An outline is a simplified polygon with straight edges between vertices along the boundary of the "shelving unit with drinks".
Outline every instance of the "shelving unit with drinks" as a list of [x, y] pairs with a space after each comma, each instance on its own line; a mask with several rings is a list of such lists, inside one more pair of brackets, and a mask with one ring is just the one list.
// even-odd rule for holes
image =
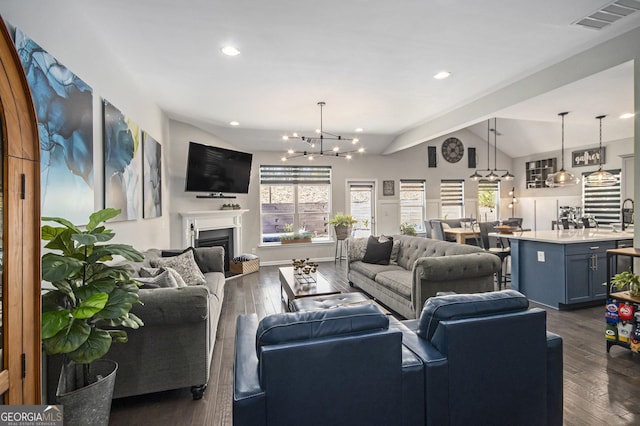
[[640, 352], [640, 297], [631, 295], [629, 289], [611, 292], [612, 270], [612, 261], [617, 260], [618, 256], [626, 256], [632, 258], [631, 266], [633, 263], [633, 258], [640, 258], [640, 249], [630, 247], [607, 250], [607, 295], [605, 315], [606, 322], [605, 335], [607, 352], [609, 352], [611, 347], [616, 345], [624, 347], [634, 352]]

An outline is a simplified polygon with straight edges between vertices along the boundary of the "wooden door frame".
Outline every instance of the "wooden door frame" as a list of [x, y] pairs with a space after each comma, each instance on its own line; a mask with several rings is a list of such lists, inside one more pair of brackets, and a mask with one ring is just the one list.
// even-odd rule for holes
[[3, 357], [3, 371], [0, 375], [0, 385], [8, 382], [8, 390], [5, 394], [4, 404], [41, 404], [41, 344], [40, 325], [41, 321], [40, 220], [40, 158], [37, 120], [28, 83], [12, 39], [4, 22], [0, 16], [0, 93], [2, 121], [2, 133], [4, 141], [3, 170], [4, 260], [2, 306], [4, 314]]

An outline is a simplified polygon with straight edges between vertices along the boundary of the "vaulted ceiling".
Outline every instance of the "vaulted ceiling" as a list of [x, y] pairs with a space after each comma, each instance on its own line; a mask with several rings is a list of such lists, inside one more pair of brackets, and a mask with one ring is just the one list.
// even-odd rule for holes
[[[609, 114], [604, 138], [611, 140], [633, 136], [633, 120], [619, 120], [619, 114], [633, 111], [633, 62], [628, 62], [541, 94], [533, 91], [527, 100], [514, 97], [510, 103], [488, 105], [472, 114], [429, 128], [443, 117], [576, 54], [640, 27], [640, 10], [601, 29], [589, 29], [574, 23], [612, 2], [600, 0], [474, 1], [431, 0], [328, 0], [313, 2], [294, 0], [190, 0], [84, 1], [62, 0], [47, 8], [53, 22], [84, 20], [140, 87], [172, 118], [192, 124], [217, 135], [241, 149], [282, 151], [286, 147], [280, 136], [290, 132], [311, 133], [319, 126], [318, 101], [325, 101], [324, 129], [351, 137], [356, 127], [365, 129], [359, 137], [369, 153], [389, 153], [467, 126], [481, 137], [486, 137], [486, 117], [498, 116], [500, 149], [512, 157], [557, 149], [560, 108], [570, 108], [566, 131], [575, 126], [575, 143], [567, 136], [567, 145], [576, 144], [597, 143], [597, 114]], [[22, 0], [18, 6], [1, 1], [0, 8], [31, 7], [35, 13], [42, 13], [42, 1]], [[219, 51], [224, 45], [235, 45], [241, 54], [230, 58]], [[443, 81], [432, 78], [438, 71], [449, 71], [451, 76]], [[640, 8], [638, 0], [617, 0], [626, 4]], [[90, 57], [99, 57], [101, 46]], [[239, 121], [239, 126], [230, 126], [230, 121]]]

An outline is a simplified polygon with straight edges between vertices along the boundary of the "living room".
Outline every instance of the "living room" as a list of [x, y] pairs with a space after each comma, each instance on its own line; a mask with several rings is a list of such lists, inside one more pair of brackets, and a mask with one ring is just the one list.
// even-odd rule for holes
[[[638, 43], [630, 43], [639, 39], [637, 17], [628, 17], [636, 24], [631, 31], [608, 36], [602, 43], [586, 42], [584, 48], [557, 54], [556, 61], [542, 63], [529, 74], [494, 87], [495, 91], [476, 94], [486, 105], [495, 102], [500, 106], [490, 110], [473, 103], [452, 108], [391, 140], [366, 132], [360, 137], [362, 145], [376, 153], [356, 154], [352, 160], [328, 157], [322, 165], [331, 165], [331, 215], [349, 211], [348, 183], [365, 180], [375, 182], [377, 205], [377, 234], [397, 234], [399, 230], [399, 185], [401, 180], [424, 180], [426, 184], [425, 218], [440, 218], [440, 184], [443, 179], [464, 179], [464, 209], [467, 214], [478, 216], [477, 184], [468, 178], [475, 169], [507, 169], [516, 176], [514, 183], [504, 182], [500, 187], [500, 219], [512, 216], [509, 191], [514, 188], [519, 200], [515, 212], [529, 229], [549, 229], [556, 217], [557, 205], [582, 205], [581, 187], [528, 189], [524, 178], [526, 162], [561, 156], [559, 106], [552, 103], [547, 112], [553, 136], [544, 142], [548, 148], [516, 151], [499, 136], [495, 155], [486, 138], [487, 119], [498, 115], [497, 129], [514, 129], [512, 119], [496, 114], [503, 108], [609, 70], [620, 71], [631, 84], [640, 79]], [[248, 133], [254, 133], [251, 146], [236, 141], [233, 128], [223, 123], [234, 117], [218, 116], [214, 124], [201, 125], [198, 117], [182, 117], [175, 113], [169, 114], [158, 104], [163, 95], [151, 94], [117, 54], [118, 45], [111, 45], [108, 37], [94, 30], [86, 11], [71, 2], [62, 2], [68, 9], [61, 12], [59, 5], [38, 4], [38, 13], [33, 12], [33, 3], [3, 4], [0, 9], [3, 19], [19, 28], [93, 88], [93, 203], [96, 210], [104, 205], [104, 179], [102, 141], [102, 99], [106, 99], [134, 120], [162, 145], [162, 215], [154, 218], [112, 222], [117, 242], [132, 245], [141, 250], [153, 248], [184, 248], [184, 231], [181, 212], [219, 211], [226, 199], [196, 199], [195, 194], [184, 192], [188, 145], [189, 141], [253, 153], [253, 164], [249, 191], [232, 201], [242, 206], [242, 238], [238, 245], [239, 253], [255, 253], [263, 266], [283, 265], [304, 253], [304, 257], [334, 262], [335, 241], [320, 242], [294, 247], [262, 243], [259, 167], [280, 164], [284, 149], [258, 149], [260, 138], [279, 140], [283, 133], [301, 129], [284, 126], [263, 132], [248, 128]], [[625, 169], [625, 159], [633, 155], [638, 142], [640, 123], [637, 116], [626, 120], [627, 133], [609, 132], [609, 123], [619, 119], [613, 115], [604, 122], [606, 169]], [[296, 101], [297, 108], [307, 109], [311, 127], [318, 124], [316, 101], [327, 101], [325, 128], [330, 131], [343, 111], [340, 102], [314, 93], [307, 93]], [[573, 135], [572, 114], [567, 117], [567, 152], [596, 148], [598, 139], [596, 118], [583, 139]], [[440, 151], [443, 141], [453, 137], [461, 139], [465, 150], [464, 161], [453, 163], [446, 161]], [[190, 66], [197, 67], [197, 59], [184, 64], [186, 79], [165, 83], [181, 87], [187, 93], [193, 92], [188, 78]], [[428, 167], [428, 147], [437, 147], [438, 155], [437, 167]], [[636, 82], [629, 111], [637, 110], [640, 84]], [[383, 181], [394, 181], [394, 195], [384, 195]], [[476, 165], [470, 168], [466, 158], [471, 147], [476, 150]], [[297, 158], [287, 164], [308, 165], [306, 158]], [[378, 138], [390, 142], [376, 152]], [[212, 54], [217, 54], [217, 41], [209, 40]], [[139, 61], [145, 61], [145, 47], [139, 49]], [[573, 168], [567, 159], [567, 169], [579, 173], [586, 169]], [[477, 108], [470, 115], [464, 114], [464, 108]], [[144, 25], [159, 24], [152, 17]], [[224, 103], [225, 99], [216, 98], [209, 102]], [[381, 110], [390, 115], [392, 106]], [[167, 58], [179, 52], [166, 51]], [[632, 192], [622, 198], [636, 198]], [[611, 115], [619, 111], [600, 111]], [[592, 10], [603, 5], [593, 3]], [[244, 102], [251, 103], [257, 100], [248, 98]]]

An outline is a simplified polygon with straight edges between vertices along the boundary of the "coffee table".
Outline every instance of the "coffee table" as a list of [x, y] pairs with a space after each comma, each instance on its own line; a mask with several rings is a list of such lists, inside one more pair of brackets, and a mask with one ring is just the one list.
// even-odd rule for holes
[[340, 290], [332, 285], [321, 273], [317, 273], [316, 283], [312, 285], [300, 285], [294, 278], [293, 267], [282, 267], [278, 269], [281, 286], [281, 296], [287, 310], [291, 312], [293, 300], [305, 297], [310, 297], [335, 294], [339, 294]]

